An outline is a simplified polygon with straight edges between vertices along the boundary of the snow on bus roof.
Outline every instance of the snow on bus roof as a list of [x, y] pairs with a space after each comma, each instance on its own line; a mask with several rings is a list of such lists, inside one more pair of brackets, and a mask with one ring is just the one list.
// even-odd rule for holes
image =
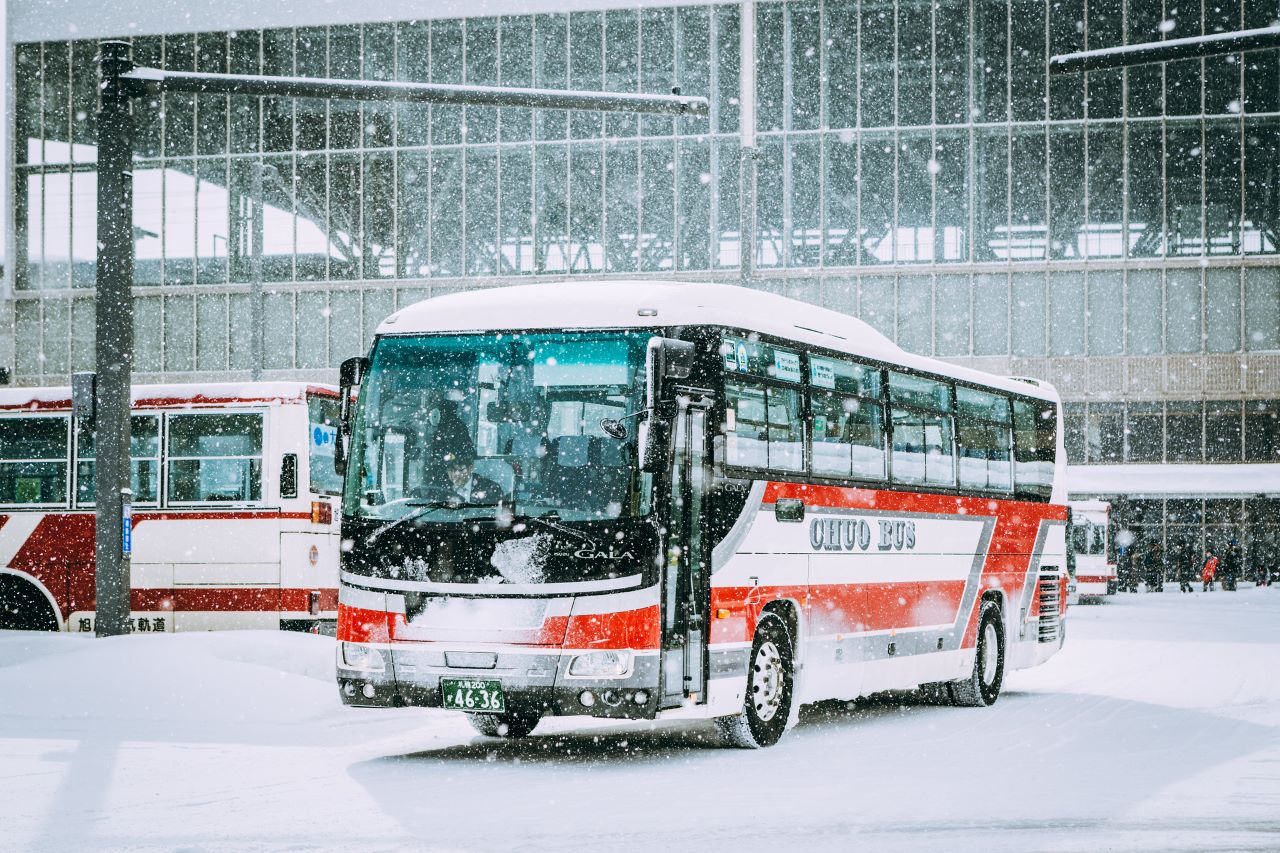
[[[131, 396], [133, 406], [150, 407], [181, 405], [231, 404], [265, 402], [302, 402], [309, 392], [337, 396], [337, 387], [325, 384], [291, 381], [264, 381], [260, 382], [217, 382], [146, 384], [133, 384]], [[26, 409], [49, 410], [69, 409], [71, 405], [71, 390], [69, 386], [0, 388], [0, 410], [19, 410]]]
[[825, 308], [761, 290], [728, 284], [634, 280], [579, 281], [488, 288], [454, 293], [414, 303], [389, 316], [377, 329], [378, 335], [511, 330], [609, 328], [644, 328], [707, 324], [754, 331], [1049, 400], [1058, 400], [1057, 392], [1045, 382], [1037, 384], [978, 371], [907, 352], [862, 320]]

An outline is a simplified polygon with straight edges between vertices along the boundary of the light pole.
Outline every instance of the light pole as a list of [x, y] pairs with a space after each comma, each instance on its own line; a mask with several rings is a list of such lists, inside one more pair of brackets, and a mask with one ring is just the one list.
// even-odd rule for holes
[[[132, 159], [134, 155], [131, 98], [168, 92], [246, 96], [451, 104], [478, 106], [658, 113], [698, 116], [709, 115], [708, 99], [694, 96], [561, 90], [188, 72], [133, 66], [126, 41], [103, 41], [99, 51], [98, 169], [98, 245], [95, 348], [97, 377], [95, 431], [97, 454], [95, 482], [96, 632], [99, 637], [126, 633], [130, 608], [129, 522], [130, 450], [130, 398], [133, 321]], [[263, 196], [264, 166], [257, 163], [252, 177], [251, 274], [253, 376], [260, 376], [263, 350], [262, 306]]]

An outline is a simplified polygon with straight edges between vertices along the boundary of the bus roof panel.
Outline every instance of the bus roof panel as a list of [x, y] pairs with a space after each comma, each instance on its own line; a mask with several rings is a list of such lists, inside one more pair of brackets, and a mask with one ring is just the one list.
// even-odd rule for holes
[[380, 335], [431, 333], [604, 328], [644, 328], [695, 325], [719, 326], [753, 331], [1048, 400], [1058, 401], [1057, 393], [1046, 382], [1038, 386], [906, 352], [863, 320], [766, 291], [726, 284], [642, 281], [582, 281], [478, 289], [440, 296], [410, 305], [384, 320], [377, 330]]

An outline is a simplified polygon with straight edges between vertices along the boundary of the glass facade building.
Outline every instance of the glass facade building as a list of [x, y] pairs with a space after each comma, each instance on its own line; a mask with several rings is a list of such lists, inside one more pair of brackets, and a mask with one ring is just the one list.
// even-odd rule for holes
[[[755, 234], [739, 234], [739, 5], [565, 2], [560, 10], [469, 18], [424, 20], [392, 3], [359, 20], [286, 20], [235, 2], [218, 10], [222, 31], [163, 21], [129, 30], [136, 62], [173, 69], [661, 92], [673, 87], [711, 99], [708, 119], [171, 95], [135, 104], [136, 372], [150, 380], [246, 376], [250, 278], [260, 268], [266, 292], [266, 375], [328, 377], [339, 360], [362, 351], [375, 324], [401, 305], [448, 290], [572, 276], [736, 279], [743, 250], [754, 253], [758, 285], [861, 317], [908, 349], [999, 372], [1049, 378], [1068, 401], [1068, 441], [1076, 464], [1280, 462], [1280, 51], [1259, 52], [1049, 79], [1051, 53], [1270, 25], [1278, 9], [1248, 0], [1170, 5], [1152, 0], [762, 0], [756, 5], [758, 173]], [[95, 39], [67, 40], [32, 24], [11, 25], [12, 133], [11, 286], [14, 377], [22, 384], [66, 383], [69, 372], [91, 367], [95, 260]]]

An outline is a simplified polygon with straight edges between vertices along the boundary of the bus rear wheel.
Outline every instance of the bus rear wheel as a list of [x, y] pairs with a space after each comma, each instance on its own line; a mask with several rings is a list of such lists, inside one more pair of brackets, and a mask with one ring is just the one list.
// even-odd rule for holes
[[985, 707], [996, 703], [1001, 690], [1005, 660], [1005, 638], [999, 605], [991, 601], [983, 602], [979, 621], [976, 653], [973, 671], [968, 678], [948, 683], [948, 690], [953, 704], [962, 707]]
[[717, 723], [728, 744], [740, 748], [753, 749], [772, 746], [783, 736], [790, 714], [794, 692], [793, 645], [785, 625], [776, 616], [766, 616], [757, 628], [748, 663], [747, 686], [743, 710], [734, 716], [718, 718]]
[[537, 711], [511, 711], [501, 714], [466, 714], [469, 723], [480, 735], [509, 739], [523, 738], [531, 734], [542, 718]]
[[48, 602], [34, 585], [11, 575], [0, 576], [0, 629], [39, 631], [59, 631], [61, 627], [59, 619]]

